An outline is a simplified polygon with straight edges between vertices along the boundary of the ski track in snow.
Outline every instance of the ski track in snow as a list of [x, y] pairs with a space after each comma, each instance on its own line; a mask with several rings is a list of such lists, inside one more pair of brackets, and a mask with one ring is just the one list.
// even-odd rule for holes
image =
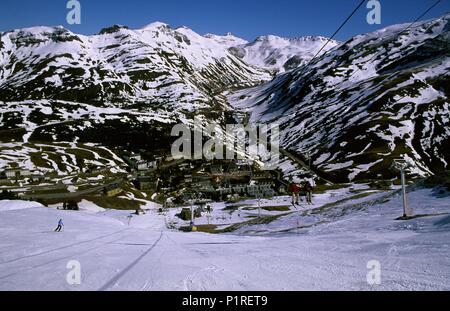
[[111, 236], [122, 232], [127, 230], [129, 229], [126, 229], [122, 230], [105, 235], [88, 240], [75, 243], [56, 248], [41, 252], [9, 260], [1, 262], [0, 261], [0, 265], [1, 265], [14, 262], [21, 260], [30, 258], [43, 255], [62, 250], [72, 247], [87, 243], [92, 242]]
[[[71, 212], [39, 207], [20, 209], [20, 203], [3, 201], [0, 222], [0, 290], [113, 290], [138, 290], [142, 291], [165, 290], [197, 291], [214, 290], [435, 290], [450, 289], [450, 273], [448, 266], [450, 259], [450, 219], [449, 214], [450, 196], [437, 198], [431, 190], [419, 190], [410, 194], [410, 200], [416, 214], [431, 213], [444, 215], [401, 222], [393, 220], [401, 214], [401, 197], [395, 194], [385, 203], [383, 193], [375, 193], [364, 199], [349, 200], [338, 207], [310, 216], [304, 210], [296, 211], [267, 225], [257, 225], [232, 234], [214, 235], [199, 233], [183, 233], [165, 228], [168, 216], [157, 214], [157, 205], [152, 205], [146, 215], [135, 217], [127, 228], [128, 211]], [[382, 266], [382, 285], [375, 287], [367, 285], [367, 263], [371, 260], [379, 260]], [[68, 271], [66, 264], [71, 260], [78, 260], [81, 265], [82, 285], [72, 286], [65, 281]], [[281, 235], [280, 231], [295, 226], [298, 220], [302, 226], [323, 221], [328, 222]], [[54, 225], [62, 217], [66, 225], [65, 231], [59, 234], [44, 230]], [[342, 198], [329, 195], [315, 198], [322, 205]], [[263, 200], [266, 205], [283, 204], [283, 199]], [[248, 234], [260, 230], [264, 235]]]
[[115, 276], [109, 281], [98, 290], [100, 291], [104, 291], [108, 289], [113, 286], [134, 267], [150, 253], [158, 244], [161, 240], [163, 236], [163, 231], [161, 231], [161, 233], [159, 237], [155, 243], [151, 246], [145, 252], [129, 265], [118, 274]]

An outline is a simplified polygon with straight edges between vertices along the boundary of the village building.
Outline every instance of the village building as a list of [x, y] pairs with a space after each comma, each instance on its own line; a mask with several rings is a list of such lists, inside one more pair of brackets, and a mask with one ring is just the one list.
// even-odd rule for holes
[[140, 160], [140, 161], [135, 162], [134, 164], [134, 168], [138, 170], [139, 171], [143, 171], [148, 170], [149, 166], [147, 161]]
[[6, 170], [5, 169], [4, 174], [6, 177], [7, 178], [9, 179], [16, 178], [16, 170]]
[[242, 195], [246, 194], [248, 185], [236, 185], [232, 187], [233, 193], [236, 193]]
[[156, 156], [158, 157], [155, 157], [155, 162], [156, 160], [157, 165], [159, 165], [163, 164], [164, 160], [164, 157], [160, 156]]
[[181, 171], [186, 171], [190, 169], [190, 164], [185, 162], [185, 163], [180, 164], [178, 167]]
[[131, 166], [134, 166], [136, 162], [142, 161], [142, 156], [138, 154], [129, 154], [124, 156], [123, 157], [124, 161]]
[[130, 154], [129, 160], [132, 161], [139, 162], [137, 161], [142, 161], [142, 156], [139, 154], [132, 154], [131, 156]]
[[133, 169], [139, 171], [143, 171], [154, 170], [158, 168], [158, 161], [150, 161], [144, 160], [140, 154], [133, 154], [129, 155], [123, 156], [124, 161]]
[[30, 178], [33, 183], [39, 183], [45, 181], [45, 176], [44, 176], [41, 174], [32, 174]]
[[272, 197], [276, 194], [274, 188], [276, 183], [272, 182], [264, 182], [254, 185], [252, 185], [247, 188], [247, 192], [250, 196], [257, 197]]
[[160, 182], [159, 178], [156, 178], [148, 176], [138, 176], [133, 182], [134, 186], [139, 190], [144, 191], [157, 191], [158, 188], [160, 184]]
[[105, 187], [104, 187], [103, 191], [105, 195], [109, 196], [107, 197], [112, 197], [116, 196], [122, 192], [122, 190], [119, 184], [111, 184], [113, 185], [109, 185]]
[[258, 172], [253, 172], [252, 177], [253, 180], [269, 180], [273, 178], [271, 173], [268, 171], [256, 171]]
[[222, 176], [224, 174], [224, 170], [222, 165], [211, 165], [211, 175], [216, 176]]
[[26, 169], [8, 169], [3, 172], [4, 176], [8, 179], [22, 179], [31, 176], [31, 171]]
[[253, 160], [249, 159], [240, 159], [236, 160], [236, 166], [242, 167], [244, 166], [248, 168], [249, 166], [253, 166], [254, 162]]
[[148, 162], [148, 168], [151, 169], [157, 169], [158, 167], [158, 163], [155, 159], [155, 161], [152, 161]]
[[274, 190], [275, 184], [274, 182], [264, 182], [262, 183], [253, 185], [243, 184], [236, 184], [218, 188], [217, 191], [221, 196], [223, 195], [236, 194], [240, 196], [259, 197], [271, 197], [275, 195], [276, 191]]
[[31, 171], [26, 169], [24, 170], [20, 170], [19, 173], [21, 177], [26, 177], [31, 176]]
[[192, 188], [200, 192], [215, 192], [215, 190], [212, 184], [211, 178], [208, 176], [194, 176], [193, 179], [192, 184]]

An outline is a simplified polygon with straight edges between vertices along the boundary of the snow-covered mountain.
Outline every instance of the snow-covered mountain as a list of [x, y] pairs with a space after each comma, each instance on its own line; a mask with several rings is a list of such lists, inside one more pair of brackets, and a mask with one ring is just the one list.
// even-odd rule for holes
[[[333, 41], [325, 48], [329, 52], [316, 58], [306, 71], [304, 66], [328, 39], [320, 37], [307, 37], [289, 40], [273, 36], [262, 37], [251, 43], [231, 35], [200, 35], [185, 27], [174, 29], [163, 23], [154, 23], [135, 31], [119, 25], [104, 29], [97, 35], [89, 36], [77, 35], [61, 27], [36, 27], [0, 33], [0, 140], [5, 145], [0, 148], [0, 167], [6, 167], [13, 163], [30, 167], [30, 153], [34, 154], [33, 166], [40, 167], [39, 156], [55, 142], [72, 142], [71, 148], [84, 148], [83, 144], [92, 143], [110, 148], [118, 146], [137, 149], [158, 149], [170, 144], [170, 131], [174, 123], [187, 122], [195, 115], [202, 115], [208, 120], [225, 121], [224, 111], [232, 109], [229, 105], [252, 112], [252, 121], [279, 122], [284, 130], [282, 146], [300, 156], [311, 153], [316, 167], [328, 177], [340, 180], [380, 177], [391, 178], [397, 173], [388, 169], [394, 157], [405, 157], [414, 165], [413, 172], [422, 175], [448, 168], [450, 143], [449, 112], [449, 14], [437, 19], [420, 23], [405, 32], [406, 24], [389, 27], [370, 34], [357, 36], [341, 44]], [[274, 78], [273, 73], [292, 69]]]
[[204, 35], [206, 38], [211, 39], [225, 47], [235, 56], [241, 59], [246, 63], [262, 69], [268, 70], [274, 74], [279, 74], [296, 68], [309, 62], [320, 50], [328, 41], [328, 43], [320, 54], [325, 53], [341, 43], [321, 36], [309, 36], [294, 38], [285, 38], [273, 35], [261, 36], [250, 42], [228, 33], [224, 36], [209, 34]]
[[228, 33], [224, 36], [223, 36], [212, 34], [207, 34], [203, 36], [207, 38], [211, 39], [220, 44], [229, 48], [244, 45], [249, 43], [244, 39], [237, 37], [230, 33]]
[[233, 85], [244, 86], [254, 85], [271, 78], [264, 70], [252, 67], [230, 53], [227, 47], [211, 39], [202, 36], [185, 27], [174, 29], [163, 23], [153, 23], [141, 29], [131, 30], [121, 26], [115, 26], [102, 30], [99, 35], [89, 36], [77, 35], [61, 27], [37, 27], [1, 33], [0, 50], [0, 98], [4, 101], [15, 101], [44, 99], [67, 100], [86, 103], [93, 102], [147, 103], [152, 105], [163, 104], [166, 109], [184, 109], [190, 111], [201, 108], [210, 108], [213, 95]]
[[[255, 41], [248, 43], [231, 47], [230, 50], [234, 55], [242, 59], [247, 63], [260, 68], [265, 68], [275, 73], [282, 73], [296, 68], [309, 62], [320, 50], [327, 42], [328, 38], [317, 36], [318, 37], [309, 36], [290, 39], [271, 35], [258, 37]], [[322, 54], [339, 45], [338, 41], [332, 40], [323, 48]]]
[[77, 35], [61, 27], [36, 27], [0, 33], [0, 141], [0, 167], [5, 168], [15, 164], [24, 168], [56, 171], [62, 174], [81, 169], [77, 161], [71, 161], [73, 153], [53, 150], [51, 145], [57, 142], [71, 142], [69, 149], [84, 149], [86, 143], [93, 143], [111, 148], [117, 146], [148, 149], [170, 147], [169, 143], [171, 124], [192, 120], [193, 114], [216, 120], [222, 118], [224, 101], [216, 95], [229, 88], [253, 86], [273, 78], [268, 71], [247, 64], [230, 53], [227, 46], [200, 35], [185, 27], [174, 29], [163, 23], [154, 23], [135, 31], [119, 25], [104, 29], [97, 35], [89, 36]]
[[[79, 148], [85, 148], [84, 143], [93, 143], [109, 147], [121, 146], [135, 148], [169, 147], [171, 124], [190, 121], [194, 114], [215, 120], [222, 118], [224, 101], [216, 95], [229, 88], [253, 86], [273, 78], [268, 71], [247, 64], [230, 53], [224, 43], [200, 35], [185, 27], [174, 29], [163, 23], [154, 23], [135, 31], [119, 25], [104, 29], [98, 35], [86, 36], [75, 34], [61, 27], [36, 27], [0, 33], [0, 138], [3, 143], [11, 143], [8, 148], [0, 148], [0, 167], [5, 168], [17, 163], [22, 167], [31, 169], [56, 170], [55, 163], [40, 159], [59, 155], [61, 151], [44, 154], [51, 146], [44, 147], [28, 143], [36, 142], [52, 144], [56, 142], [76, 142]], [[79, 168], [77, 164], [61, 159], [58, 172], [66, 173]], [[16, 151], [12, 154], [6, 152], [12, 148]], [[65, 157], [71, 159], [70, 151]]]
[[230, 95], [229, 100], [235, 107], [251, 112], [251, 122], [277, 122], [283, 126], [282, 146], [304, 156], [310, 153], [317, 168], [330, 178], [341, 181], [370, 178], [391, 178], [398, 173], [390, 169], [394, 158], [403, 157], [412, 165], [412, 173], [423, 175], [448, 169], [450, 161], [450, 107], [449, 103], [450, 89], [450, 13], [440, 18], [418, 23], [405, 31], [409, 24], [391, 26], [369, 34], [354, 37], [321, 57], [316, 58], [306, 70], [302, 67], [282, 75], [267, 84]]

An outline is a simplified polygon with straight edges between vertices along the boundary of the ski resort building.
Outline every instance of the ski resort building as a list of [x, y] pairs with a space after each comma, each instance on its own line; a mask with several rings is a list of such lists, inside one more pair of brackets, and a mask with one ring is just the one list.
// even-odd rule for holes
[[109, 197], [113, 197], [121, 193], [122, 191], [122, 190], [119, 184], [111, 184], [113, 185], [106, 186], [103, 191], [105, 195], [106, 195]]
[[31, 171], [26, 169], [8, 169], [3, 172], [3, 176], [4, 176], [8, 179], [18, 179], [25, 178], [31, 176]]

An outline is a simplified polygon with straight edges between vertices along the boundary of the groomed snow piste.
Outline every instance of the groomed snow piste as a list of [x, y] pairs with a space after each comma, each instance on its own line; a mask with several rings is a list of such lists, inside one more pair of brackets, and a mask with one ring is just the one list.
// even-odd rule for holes
[[[363, 199], [349, 200], [321, 213], [296, 211], [267, 225], [259, 225], [254, 229], [266, 230], [266, 234], [256, 235], [238, 233], [216, 235], [200, 233], [183, 233], [165, 228], [169, 217], [157, 213], [158, 206], [149, 204], [149, 211], [146, 215], [134, 217], [128, 227], [128, 212], [97, 209], [83, 201], [84, 211], [74, 212], [42, 207], [38, 204], [18, 201], [0, 201], [0, 290], [146, 290], [368, 290], [450, 290], [450, 215], [450, 197], [437, 194], [434, 190], [421, 189], [410, 194], [411, 204], [416, 214], [437, 214], [404, 222], [393, 220], [401, 214], [401, 197], [396, 195], [387, 200], [379, 200], [383, 194], [375, 193]], [[372, 286], [367, 284], [367, 262], [377, 260], [381, 265], [381, 285]], [[66, 280], [68, 272], [67, 263], [75, 259], [81, 263], [81, 285], [69, 285]], [[65, 230], [61, 233], [52, 232], [60, 218], [64, 218]], [[323, 195], [316, 198], [322, 206], [335, 200], [332, 196]], [[303, 229], [288, 230], [299, 224]], [[274, 204], [268, 200], [263, 204]]]

